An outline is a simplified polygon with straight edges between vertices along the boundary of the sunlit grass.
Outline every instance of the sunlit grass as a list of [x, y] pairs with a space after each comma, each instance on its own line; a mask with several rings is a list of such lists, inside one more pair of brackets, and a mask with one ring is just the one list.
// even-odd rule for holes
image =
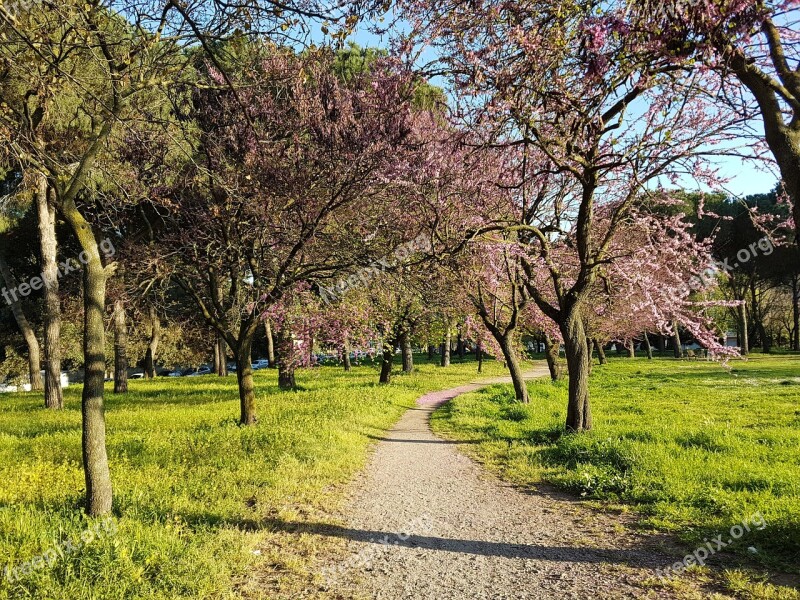
[[[361, 366], [348, 373], [330, 366], [299, 372], [297, 392], [280, 392], [273, 369], [256, 372], [259, 423], [250, 429], [237, 426], [239, 405], [234, 375], [222, 380], [213, 376], [131, 381], [128, 395], [107, 394], [108, 449], [115, 492], [114, 511], [119, 532], [94, 541], [79, 551], [10, 583], [2, 575], [2, 568], [21, 565], [67, 539], [78, 539], [90, 522], [80, 511], [83, 491], [80, 446], [80, 387], [66, 389], [64, 411], [46, 412], [37, 393], [0, 396], [0, 598], [123, 599], [229, 598], [261, 596], [259, 589], [246, 585], [254, 572], [277, 573], [303, 569], [311, 540], [275, 530], [275, 520], [301, 521], [308, 515], [331, 510], [340, 498], [340, 487], [364, 464], [368, 447], [424, 392], [454, 386], [476, 378], [474, 361], [444, 369], [420, 363], [414, 376], [397, 375], [390, 386], [377, 385], [377, 367]], [[490, 361], [483, 365], [487, 376], [503, 374], [501, 365]]]
[[800, 572], [800, 356], [765, 357], [756, 355], [747, 361], [732, 361], [730, 370], [711, 362], [614, 358], [605, 367], [595, 367], [591, 382], [595, 429], [587, 434], [563, 436], [567, 391], [565, 382], [536, 381], [529, 384], [531, 403], [525, 407], [515, 403], [508, 386], [497, 386], [457, 398], [434, 415], [434, 428], [450, 437], [477, 442], [464, 447], [509, 480], [526, 485], [546, 480], [583, 498], [632, 505], [644, 515], [645, 524], [680, 534], [690, 548], [759, 512], [766, 518], [767, 528], [749, 532], [728, 548], [772, 568]]

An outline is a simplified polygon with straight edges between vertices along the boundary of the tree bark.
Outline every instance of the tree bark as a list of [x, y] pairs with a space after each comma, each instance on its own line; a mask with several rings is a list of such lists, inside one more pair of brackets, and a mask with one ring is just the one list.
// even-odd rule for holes
[[459, 329], [457, 336], [457, 351], [459, 358], [459, 360], [463, 362], [465, 355], [464, 342], [461, 331]]
[[635, 358], [635, 343], [633, 339], [630, 339], [627, 345], [628, 355], [629, 358]]
[[276, 359], [276, 363], [278, 371], [278, 380], [279, 388], [283, 390], [292, 390], [296, 389], [295, 367], [293, 360], [292, 352], [297, 350], [293, 348], [294, 341], [291, 333], [285, 326], [276, 333], [278, 349]]
[[749, 344], [748, 324], [747, 313], [747, 305], [743, 302], [739, 307], [739, 323], [740, 337], [739, 342], [742, 355], [747, 355], [750, 349]]
[[435, 346], [432, 344], [428, 344], [427, 350], [428, 356], [428, 360], [432, 362], [434, 358], [435, 350]]
[[591, 430], [592, 420], [589, 396], [588, 379], [588, 350], [586, 342], [586, 337], [579, 309], [574, 306], [566, 311], [560, 326], [564, 342], [568, 368], [569, 386], [566, 429], [571, 432], [579, 432]]
[[604, 350], [603, 345], [598, 339], [594, 339], [593, 342], [594, 347], [598, 354], [599, 365], [603, 365], [607, 364], [607, 358]]
[[16, 294], [18, 285], [6, 261], [4, 256], [0, 255], [0, 271], [6, 287], [3, 291], [6, 300], [13, 300], [10, 304], [13, 315], [26, 343], [28, 350], [29, 381], [31, 386], [31, 390], [42, 390], [44, 386], [41, 374], [40, 346], [37, 337], [24, 312], [20, 301]]
[[495, 335], [497, 341], [500, 346], [511, 377], [515, 393], [515, 398], [517, 402], [527, 404], [529, 401], [528, 390], [525, 382], [512, 336], [508, 334], [506, 335]]
[[394, 352], [395, 340], [392, 339], [384, 341], [381, 365], [381, 369], [379, 379], [379, 383], [383, 384], [387, 384], [391, 383], [391, 376], [394, 357]]
[[792, 278], [792, 295], [793, 317], [793, 327], [791, 347], [793, 351], [800, 351], [800, 276], [796, 275]]
[[450, 365], [451, 351], [451, 333], [449, 323], [446, 323], [446, 329], [442, 345], [442, 350], [440, 360], [440, 366], [444, 367], [448, 367]]
[[557, 381], [561, 379], [562, 375], [562, 369], [559, 363], [559, 343], [548, 335], [544, 335], [545, 351], [545, 356], [552, 381]]
[[479, 339], [476, 343], [476, 357], [478, 365], [477, 368], [477, 373], [482, 373], [483, 357], [483, 351], [482, 344]]
[[228, 376], [227, 361], [227, 345], [224, 336], [215, 331], [216, 340], [214, 346], [214, 370], [217, 376], [224, 377]]
[[44, 174], [38, 174], [37, 190], [35, 195], [40, 245], [41, 268], [43, 280], [44, 296], [43, 325], [43, 344], [45, 368], [44, 390], [46, 408], [59, 409], [63, 408], [63, 393], [61, 383], [61, 345], [60, 341], [61, 319], [57, 257], [56, 216], [54, 203], [50, 201], [52, 192]]
[[114, 316], [114, 363], [115, 367], [114, 378], [114, 393], [127, 393], [128, 389], [128, 371], [127, 348], [127, 324], [126, 313], [123, 301], [119, 299], [115, 301]]
[[347, 372], [351, 371], [350, 347], [349, 340], [345, 338], [343, 345], [343, 350], [342, 348], [343, 356], [343, 361], [344, 371]]
[[278, 378], [279, 388], [283, 390], [295, 390], [297, 386], [296, 383], [295, 369], [293, 365], [289, 364], [286, 361], [278, 360]]
[[267, 357], [269, 364], [269, 368], [276, 368], [276, 358], [275, 351], [274, 338], [271, 323], [268, 319], [265, 322], [265, 327], [267, 347]]
[[665, 340], [663, 335], [659, 333], [658, 338], [658, 348], [659, 356], [663, 356], [665, 349], [666, 343], [665, 345]]
[[678, 324], [675, 320], [672, 323], [673, 350], [675, 358], [682, 358], [682, 347], [679, 330]]
[[411, 340], [408, 329], [404, 327], [400, 335], [400, 341], [402, 356], [402, 369], [404, 373], [411, 374], [414, 369], [412, 348], [411, 344]]
[[149, 317], [151, 325], [151, 332], [145, 356], [145, 378], [150, 379], [155, 378], [155, 362], [157, 355], [157, 351], [160, 340], [160, 321], [155, 306], [151, 304], [149, 307]]
[[590, 337], [587, 336], [585, 340], [586, 344], [587, 354], [586, 352], [587, 364], [587, 373], [591, 376], [593, 365], [593, 343]]
[[647, 331], [643, 331], [643, 337], [645, 345], [647, 359], [652, 361], [653, 355], [652, 348]]
[[235, 349], [235, 353], [237, 381], [240, 400], [240, 424], [244, 426], [254, 425], [257, 421], [255, 402], [255, 397], [252, 366], [252, 341], [253, 335], [247, 335], [246, 330], [238, 341], [238, 345]]
[[106, 448], [106, 434], [104, 408], [105, 342], [104, 315], [107, 272], [102, 263], [97, 242], [89, 224], [82, 216], [73, 203], [62, 204], [62, 212], [69, 223], [86, 257], [83, 274], [84, 326], [84, 382], [82, 396], [82, 452], [85, 475], [86, 495], [86, 512], [93, 517], [111, 512], [113, 495]]

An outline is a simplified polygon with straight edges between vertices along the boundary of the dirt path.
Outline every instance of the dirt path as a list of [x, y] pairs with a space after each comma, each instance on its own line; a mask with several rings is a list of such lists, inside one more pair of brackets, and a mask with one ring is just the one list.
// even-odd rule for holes
[[[457, 444], [435, 437], [429, 427], [429, 416], [437, 406], [459, 394], [480, 388], [487, 381], [420, 397], [417, 407], [407, 412], [376, 449], [365, 472], [354, 482], [352, 497], [341, 519], [347, 524], [326, 534], [347, 538], [349, 555], [339, 562], [321, 569], [326, 588], [344, 598], [426, 599], [611, 598], [669, 597], [663, 589], [649, 589], [640, 583], [654, 576], [653, 570], [680, 559], [673, 555], [659, 555], [652, 550], [652, 540], [643, 540], [626, 531], [619, 516], [601, 514], [557, 494], [520, 491], [486, 473], [479, 465], [459, 452]], [[546, 366], [528, 373], [528, 377], [546, 376]]]

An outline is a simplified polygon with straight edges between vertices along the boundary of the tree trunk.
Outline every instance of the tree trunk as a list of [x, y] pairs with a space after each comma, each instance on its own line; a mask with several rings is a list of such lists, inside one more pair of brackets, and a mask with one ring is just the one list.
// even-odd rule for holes
[[659, 333], [658, 338], [658, 348], [659, 356], [663, 356], [665, 349], [666, 344], [665, 343], [665, 339], [663, 335]]
[[286, 361], [280, 360], [278, 362], [278, 380], [279, 388], [283, 390], [296, 390], [296, 379], [294, 366]]
[[653, 355], [652, 348], [647, 331], [643, 331], [643, 337], [645, 346], [646, 354], [648, 360], [653, 360]]
[[528, 392], [512, 337], [509, 333], [508, 335], [494, 335], [501, 348], [512, 382], [514, 388], [516, 401], [522, 403], [527, 404], [529, 400]]
[[84, 382], [82, 396], [82, 452], [85, 475], [86, 499], [86, 512], [93, 517], [111, 512], [113, 495], [106, 449], [106, 434], [104, 410], [105, 342], [104, 314], [107, 272], [102, 263], [97, 242], [89, 224], [72, 202], [62, 206], [64, 217], [68, 221], [86, 256], [83, 273], [84, 327]]
[[477, 371], [479, 374], [482, 373], [483, 355], [483, 350], [482, 345], [480, 339], [476, 343], [476, 357], [478, 365], [477, 367]]
[[448, 324], [446, 324], [446, 330], [443, 341], [442, 346], [442, 350], [440, 360], [440, 365], [443, 367], [447, 367], [450, 365], [451, 347], [451, 332]]
[[682, 358], [682, 347], [679, 330], [678, 324], [675, 320], [672, 323], [673, 350], [675, 358]]
[[630, 339], [627, 345], [628, 355], [629, 358], [635, 358], [635, 343], [633, 339]]
[[592, 426], [588, 381], [588, 351], [584, 329], [580, 312], [576, 306], [566, 311], [565, 317], [560, 325], [565, 347], [567, 362], [569, 381], [568, 403], [566, 425], [567, 430], [571, 432], [589, 431]]
[[457, 351], [460, 361], [463, 362], [465, 355], [465, 350], [464, 346], [465, 346], [461, 331], [459, 331], [457, 337]]
[[606, 352], [603, 348], [603, 344], [600, 343], [600, 340], [596, 339], [594, 341], [594, 347], [597, 348], [597, 358], [601, 365], [608, 363], [608, 358], [606, 358]]
[[414, 370], [411, 340], [408, 330], [405, 327], [400, 334], [400, 341], [402, 356], [402, 369], [404, 373], [411, 374]]
[[26, 343], [28, 350], [29, 381], [31, 386], [31, 390], [42, 390], [44, 386], [41, 374], [40, 345], [35, 333], [24, 313], [21, 302], [17, 296], [18, 285], [6, 261], [4, 256], [0, 255], [0, 271], [6, 287], [2, 292], [7, 301], [11, 299], [10, 306], [14, 317]]
[[115, 367], [114, 378], [114, 393], [127, 393], [128, 389], [128, 371], [127, 348], [127, 326], [126, 313], [123, 301], [119, 299], [115, 301], [114, 318], [114, 363]]
[[800, 351], [800, 277], [795, 275], [792, 279], [792, 294], [793, 316], [793, 327], [791, 347], [793, 351]]
[[749, 337], [748, 330], [747, 307], [746, 303], [743, 302], [739, 307], [739, 319], [740, 337], [739, 341], [742, 355], [747, 355], [749, 352]]
[[157, 351], [160, 340], [160, 321], [155, 306], [151, 304], [149, 307], [149, 317], [151, 325], [151, 332], [145, 356], [145, 378], [150, 379], [155, 378], [155, 362], [157, 355]]
[[224, 337], [214, 330], [215, 337], [214, 350], [214, 371], [217, 376], [224, 377], [228, 376], [227, 361], [227, 344]]
[[593, 365], [593, 343], [590, 337], [587, 336], [585, 340], [586, 344], [587, 354], [586, 352], [587, 364], [587, 373], [591, 376]]
[[394, 356], [394, 352], [395, 340], [385, 340], [384, 342], [379, 383], [383, 384], [387, 384], [391, 383], [391, 375]]
[[45, 174], [39, 174], [36, 194], [37, 214], [40, 245], [41, 268], [44, 288], [43, 333], [43, 344], [45, 367], [44, 390], [46, 408], [59, 409], [63, 408], [63, 393], [61, 383], [61, 349], [60, 345], [61, 313], [59, 290], [57, 256], [56, 219], [54, 204], [50, 200], [50, 192]]
[[271, 322], [267, 319], [265, 322], [265, 327], [267, 347], [267, 357], [269, 364], [269, 368], [276, 368], [276, 360], [274, 340]]
[[435, 346], [432, 344], [428, 344], [427, 350], [428, 354], [428, 361], [432, 362], [434, 359], [435, 350]]
[[348, 339], [344, 339], [343, 348], [342, 350], [343, 354], [343, 361], [344, 371], [347, 372], [351, 371], [350, 347]]
[[257, 421], [256, 412], [252, 365], [252, 341], [253, 335], [248, 335], [246, 331], [243, 331], [235, 351], [237, 381], [240, 400], [240, 424], [244, 426], [254, 425]]
[[559, 343], [548, 335], [545, 335], [544, 339], [545, 347], [545, 356], [552, 381], [557, 381], [563, 376], [561, 366], [559, 363]]

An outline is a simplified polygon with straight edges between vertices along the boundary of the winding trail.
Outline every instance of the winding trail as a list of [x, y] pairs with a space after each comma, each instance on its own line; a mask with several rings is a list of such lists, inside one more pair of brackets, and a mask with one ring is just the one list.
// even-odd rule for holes
[[[430, 431], [429, 418], [436, 407], [460, 394], [509, 379], [505, 378], [478, 382], [421, 397], [416, 407], [408, 411], [378, 445], [365, 471], [352, 484], [351, 498], [340, 518], [346, 525], [325, 534], [348, 538], [348, 555], [337, 563], [320, 568], [327, 590], [342, 598], [413, 599], [632, 598], [669, 598], [667, 590], [649, 588], [641, 583], [654, 577], [654, 568], [661, 568], [681, 558], [660, 554], [652, 547], [656, 541], [631, 534], [620, 516], [601, 513], [557, 493], [524, 491], [498, 480], [457, 450], [458, 444], [438, 438]], [[538, 367], [526, 375], [527, 379], [547, 375], [546, 367]]]

